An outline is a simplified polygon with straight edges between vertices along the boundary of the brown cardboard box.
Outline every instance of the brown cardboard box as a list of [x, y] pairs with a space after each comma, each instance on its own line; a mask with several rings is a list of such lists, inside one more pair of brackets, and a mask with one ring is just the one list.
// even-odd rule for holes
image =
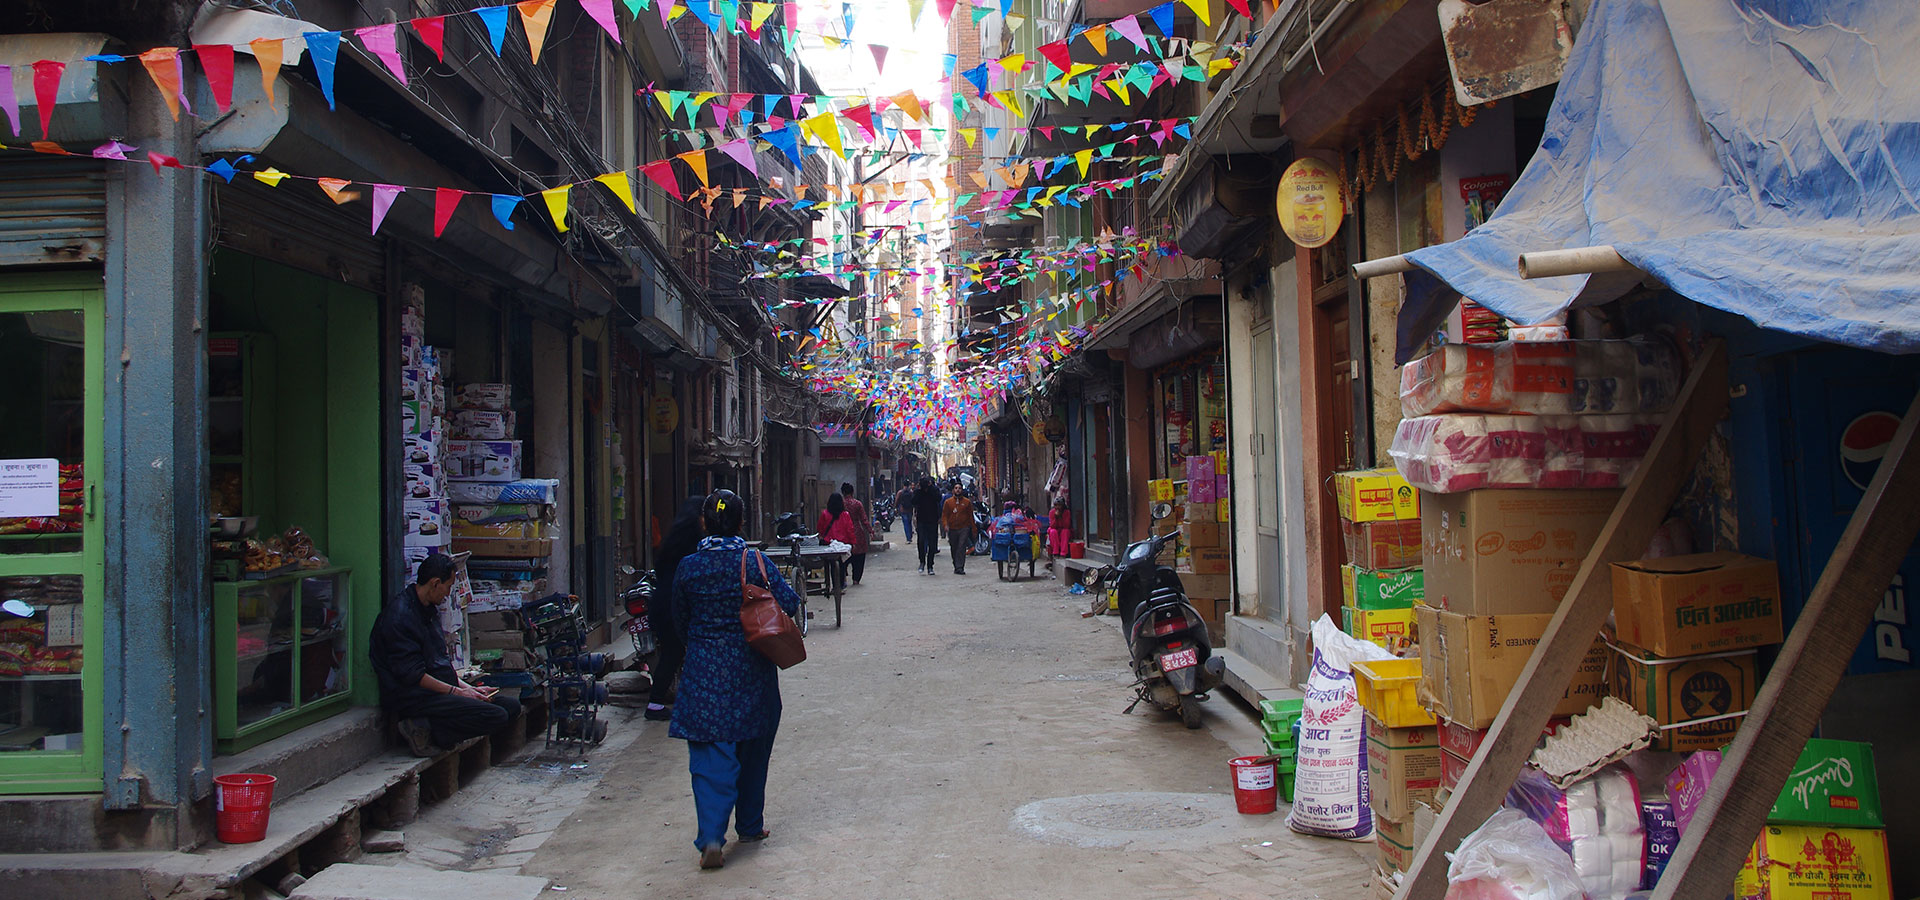
[[521, 627], [518, 610], [492, 610], [479, 612], [468, 612], [468, 626], [470, 631], [479, 632], [502, 631], [518, 631]]
[[1403, 846], [1413, 847], [1418, 845], [1418, 839], [1415, 832], [1415, 817], [1410, 816], [1404, 819], [1395, 820], [1376, 814], [1374, 818], [1375, 831], [1380, 836]]
[[[1756, 650], [1664, 659], [1624, 646], [1613, 661], [1611, 692], [1663, 725], [1744, 712], [1752, 705], [1757, 689]], [[1732, 740], [1743, 718], [1736, 716], [1699, 724], [1662, 729], [1651, 750], [1690, 751], [1721, 748]]]
[[1390, 728], [1373, 715], [1367, 714], [1365, 718], [1367, 740], [1376, 741], [1390, 747], [1403, 747], [1414, 748], [1438, 746], [1438, 725], [1432, 725], [1396, 728]]
[[[1383, 832], [1376, 840], [1377, 854], [1380, 869], [1384, 872], [1405, 872], [1409, 870], [1414, 856], [1415, 848], [1410, 845], [1404, 845], [1386, 837]], [[1376, 825], [1380, 819], [1376, 815]]]
[[1554, 612], [1621, 493], [1617, 490], [1521, 490], [1482, 490], [1451, 494], [1428, 494], [1422, 498], [1421, 511], [1426, 603], [1436, 608], [1473, 616]]
[[1366, 750], [1372, 809], [1376, 815], [1392, 819], [1408, 819], [1412, 817], [1415, 804], [1429, 800], [1440, 785], [1441, 752], [1436, 743], [1430, 742], [1423, 746], [1396, 747], [1368, 738]]
[[1230, 573], [1230, 552], [1225, 548], [1216, 547], [1212, 548], [1193, 548], [1191, 555], [1191, 568], [1194, 573], [1204, 575], [1224, 575]]
[[509, 631], [474, 631], [470, 633], [471, 649], [476, 651], [492, 649], [522, 651], [526, 650], [525, 634], [517, 629]]
[[1182, 537], [1190, 548], [1212, 548], [1221, 546], [1221, 529], [1218, 523], [1208, 522], [1188, 522], [1181, 526]]
[[1184, 505], [1184, 521], [1191, 523], [1218, 523], [1218, 512], [1215, 501], [1202, 503], [1196, 502], [1189, 502]]
[[[1492, 723], [1551, 620], [1551, 615], [1468, 616], [1421, 606], [1415, 608], [1422, 656], [1422, 694], [1433, 703], [1436, 714], [1469, 728], [1484, 728]], [[1553, 715], [1576, 715], [1598, 703], [1604, 693], [1607, 662], [1606, 645], [1596, 636]]]
[[1773, 562], [1729, 552], [1720, 552], [1615, 563], [1612, 567], [1615, 629], [1620, 641], [1664, 658], [1742, 649], [1781, 643], [1783, 635], [1777, 570]]
[[1198, 603], [1202, 600], [1213, 600], [1230, 599], [1232, 594], [1230, 575], [1224, 574], [1203, 574], [1180, 572], [1179, 576], [1190, 601]]
[[553, 539], [455, 538], [454, 545], [455, 551], [469, 551], [477, 558], [543, 558], [551, 556]]
[[1357, 523], [1342, 519], [1341, 526], [1346, 563], [1365, 569], [1397, 569], [1422, 565], [1421, 523], [1418, 519], [1388, 520]]

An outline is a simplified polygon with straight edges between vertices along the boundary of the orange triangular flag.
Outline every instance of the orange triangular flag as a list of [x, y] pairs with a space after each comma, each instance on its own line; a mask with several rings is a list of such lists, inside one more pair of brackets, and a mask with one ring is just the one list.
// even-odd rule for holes
[[276, 105], [275, 85], [277, 73], [283, 62], [283, 39], [260, 38], [251, 41], [249, 45], [252, 50], [260, 69], [263, 90], [271, 109]]
[[524, 0], [515, 4], [527, 35], [532, 62], [538, 63], [551, 22], [555, 0]]
[[909, 91], [890, 97], [893, 104], [903, 110], [916, 121], [925, 121], [924, 110], [917, 97], [913, 92]]
[[677, 157], [688, 165], [704, 187], [710, 187], [706, 154], [707, 150], [702, 149], [679, 154]]
[[359, 199], [361, 194], [357, 192], [343, 190], [353, 182], [344, 179], [325, 177], [317, 179], [317, 183], [333, 202], [337, 204], [344, 204]]
[[181, 88], [180, 71], [176, 63], [178, 48], [159, 47], [148, 50], [137, 56], [160, 91], [170, 111], [173, 120], [178, 122], [180, 111], [179, 95]]
[[1082, 33], [1100, 56], [1105, 57], [1107, 53], [1107, 26], [1102, 25], [1092, 27]]

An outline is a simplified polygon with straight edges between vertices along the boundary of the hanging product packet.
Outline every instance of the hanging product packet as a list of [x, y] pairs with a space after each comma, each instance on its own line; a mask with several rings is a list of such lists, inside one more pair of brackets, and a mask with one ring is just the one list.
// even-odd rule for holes
[[1301, 833], [1347, 839], [1366, 839], [1374, 832], [1366, 762], [1365, 714], [1358, 702], [1351, 667], [1354, 662], [1390, 659], [1394, 656], [1373, 643], [1347, 635], [1324, 613], [1312, 626], [1313, 661], [1302, 712], [1296, 755], [1295, 796], [1287, 821], [1289, 828]]

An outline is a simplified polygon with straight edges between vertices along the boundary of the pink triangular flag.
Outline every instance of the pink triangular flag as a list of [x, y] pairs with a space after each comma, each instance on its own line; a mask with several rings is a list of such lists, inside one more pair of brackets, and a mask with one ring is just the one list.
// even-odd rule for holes
[[62, 62], [50, 60], [40, 60], [33, 63], [34, 75], [34, 87], [38, 111], [43, 137], [50, 138], [49, 125], [52, 112], [57, 99], [60, 80], [66, 64]]
[[396, 36], [397, 24], [391, 23], [360, 28], [354, 32], [368, 52], [378, 58], [390, 73], [403, 85], [408, 85], [408, 79], [396, 45]]
[[1110, 29], [1119, 33], [1142, 50], [1146, 50], [1146, 44], [1142, 27], [1136, 15], [1132, 15], [1111, 21], [1108, 25]]
[[0, 111], [4, 111], [11, 126], [11, 133], [15, 136], [20, 135], [19, 108], [10, 65], [0, 64]]
[[581, 0], [582, 9], [609, 34], [617, 45], [621, 43], [621, 38], [612, 5], [612, 0]]
[[874, 59], [877, 73], [883, 72], [885, 62], [888, 50], [886, 46], [872, 43], [869, 47]]
[[224, 114], [231, 108], [234, 77], [234, 49], [232, 45], [222, 44], [194, 45], [193, 49], [205, 76], [219, 112]]
[[404, 187], [388, 184], [377, 184], [372, 186], [371, 205], [372, 209], [371, 226], [371, 234], [377, 234], [392, 204], [399, 194], [405, 191]]
[[127, 160], [126, 152], [139, 149], [116, 140], [111, 140], [95, 148], [92, 152], [93, 157], [102, 159]]
[[757, 166], [754, 153], [747, 138], [742, 138], [722, 144], [718, 148], [757, 178]]
[[956, 0], [936, 0], [936, 8], [941, 17], [944, 22], [949, 22], [956, 4]]

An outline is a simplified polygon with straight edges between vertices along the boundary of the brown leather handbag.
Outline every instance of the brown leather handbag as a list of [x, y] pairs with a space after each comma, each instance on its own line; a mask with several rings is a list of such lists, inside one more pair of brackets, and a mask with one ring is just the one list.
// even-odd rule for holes
[[[741, 564], [742, 604], [740, 611], [740, 620], [750, 646], [783, 670], [806, 660], [806, 651], [799, 626], [780, 606], [769, 588], [764, 555], [749, 550], [742, 553]], [[749, 554], [757, 556], [762, 584], [752, 584], [747, 577], [747, 558]]]

